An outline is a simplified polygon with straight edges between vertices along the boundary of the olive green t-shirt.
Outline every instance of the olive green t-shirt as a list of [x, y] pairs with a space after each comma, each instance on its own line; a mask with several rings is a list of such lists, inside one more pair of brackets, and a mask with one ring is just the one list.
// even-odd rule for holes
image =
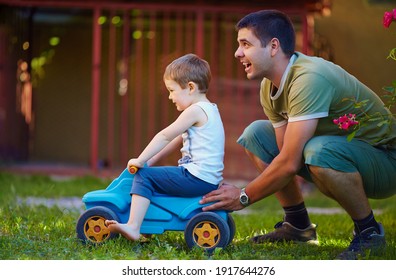
[[[390, 125], [377, 126], [382, 120], [366, 122], [355, 134], [355, 138], [365, 141], [375, 146], [386, 146], [396, 148], [396, 121], [379, 97], [370, 89], [353, 76], [337, 65], [318, 57], [312, 57], [296, 52], [292, 57], [288, 66], [282, 78], [280, 88], [276, 89], [270, 80], [264, 78], [261, 84], [260, 99], [265, 113], [275, 128], [282, 126], [289, 122], [293, 122], [312, 119], [320, 119], [314, 135], [348, 135], [352, 131], [341, 130], [332, 120], [347, 114], [356, 114], [356, 121], [362, 119], [365, 114], [376, 116], [380, 114], [392, 120]], [[362, 108], [355, 108], [355, 102], [359, 102], [369, 100]]]

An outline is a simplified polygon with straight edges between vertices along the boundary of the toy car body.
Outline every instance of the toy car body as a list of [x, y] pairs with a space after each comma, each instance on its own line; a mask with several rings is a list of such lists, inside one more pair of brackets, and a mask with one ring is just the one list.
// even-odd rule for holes
[[[155, 193], [152, 198], [151, 202], [141, 227], [141, 234], [160, 234], [166, 231], [184, 231], [185, 240], [189, 248], [196, 246], [201, 247], [208, 251], [212, 251], [218, 247], [226, 247], [232, 240], [235, 233], [235, 224], [232, 217], [229, 212], [223, 210], [210, 212], [203, 212], [202, 207], [207, 206], [199, 203], [201, 197], [178, 197]], [[117, 236], [117, 234], [111, 233], [105, 225], [105, 220], [116, 220], [122, 223], [126, 223], [129, 217], [131, 198], [130, 191], [134, 177], [126, 168], [106, 189], [89, 192], [83, 196], [82, 200], [86, 207], [86, 211], [82, 213], [77, 222], [76, 230], [78, 238], [85, 242], [97, 244], [102, 243], [109, 239]]]

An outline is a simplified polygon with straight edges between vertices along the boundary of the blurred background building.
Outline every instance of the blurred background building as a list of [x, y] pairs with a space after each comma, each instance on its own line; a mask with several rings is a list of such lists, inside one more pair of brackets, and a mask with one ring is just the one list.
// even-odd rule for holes
[[[166, 65], [177, 57], [187, 53], [196, 53], [210, 63], [213, 76], [208, 98], [219, 105], [226, 131], [225, 178], [252, 179], [257, 173], [235, 141], [251, 121], [265, 117], [259, 102], [259, 81], [247, 81], [242, 64], [233, 57], [237, 46], [235, 24], [247, 13], [262, 9], [278, 9], [287, 13], [295, 24], [297, 35], [297, 51], [320, 56], [338, 63], [381, 95], [382, 86], [390, 84], [395, 77], [395, 65], [385, 59], [396, 41], [396, 31], [385, 30], [382, 25], [383, 12], [396, 8], [396, 1], [376, 0], [294, 0], [272, 1], [265, 0], [237, 1], [226, 0], [206, 1], [202, 0], [190, 1], [84, 0], [0, 0], [0, 169], [31, 171], [103, 174], [109, 172], [119, 173], [129, 158], [136, 156], [156, 133], [175, 119], [178, 113], [168, 98], [168, 94], [161, 78]], [[174, 164], [180, 155], [176, 154], [162, 164]]]

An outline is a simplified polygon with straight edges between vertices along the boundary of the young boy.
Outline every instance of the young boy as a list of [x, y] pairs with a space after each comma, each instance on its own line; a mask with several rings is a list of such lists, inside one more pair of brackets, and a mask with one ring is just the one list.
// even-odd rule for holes
[[[150, 203], [153, 192], [187, 197], [192, 196], [200, 196], [217, 189], [222, 180], [225, 136], [222, 121], [217, 106], [209, 101], [206, 95], [211, 77], [209, 64], [204, 60], [193, 54], [188, 54], [175, 60], [167, 66], [163, 78], [165, 84], [169, 92], [169, 98], [176, 106], [177, 110], [182, 112], [178, 118], [170, 125], [158, 133], [138, 157], [129, 160], [127, 168], [136, 167], [140, 168], [135, 176], [131, 191], [132, 198], [129, 221], [125, 224], [121, 224], [113, 220], [105, 220], [110, 231], [120, 233], [129, 240], [138, 240], [140, 236], [140, 228]], [[182, 157], [178, 162], [178, 166], [172, 166], [150, 167], [156, 162], [167, 155], [182, 145], [181, 153]], [[144, 167], [146, 163], [148, 167]]]

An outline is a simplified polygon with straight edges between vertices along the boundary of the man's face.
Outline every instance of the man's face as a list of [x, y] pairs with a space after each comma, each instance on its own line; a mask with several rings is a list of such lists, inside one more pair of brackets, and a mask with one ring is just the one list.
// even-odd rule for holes
[[271, 57], [270, 49], [268, 45], [263, 47], [260, 41], [254, 34], [251, 30], [246, 28], [243, 28], [238, 31], [238, 35], [237, 39], [239, 46], [235, 53], [235, 57], [244, 65], [247, 78], [251, 80], [256, 79], [262, 79], [268, 76], [272, 67], [271, 62], [272, 62]]

